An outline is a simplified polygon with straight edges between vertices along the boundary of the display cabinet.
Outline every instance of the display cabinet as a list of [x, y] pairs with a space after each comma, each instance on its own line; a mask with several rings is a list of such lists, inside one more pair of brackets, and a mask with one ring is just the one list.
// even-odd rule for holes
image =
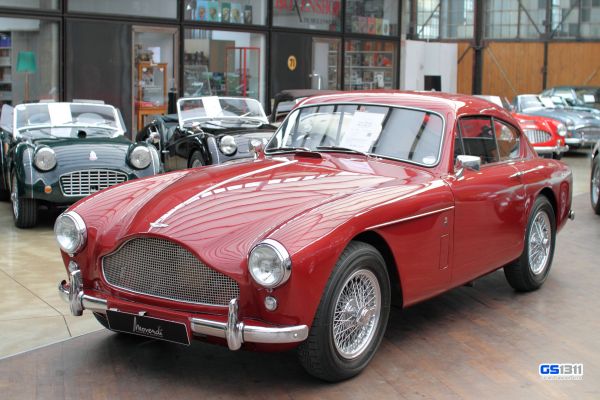
[[138, 84], [137, 91], [136, 107], [137, 121], [137, 129], [141, 129], [144, 124], [144, 117], [149, 115], [166, 114], [168, 106], [167, 79], [167, 63], [160, 63], [156, 64], [148, 62], [139, 62], [137, 66], [137, 80]]
[[12, 104], [12, 44], [10, 32], [0, 32], [0, 105], [5, 104]]

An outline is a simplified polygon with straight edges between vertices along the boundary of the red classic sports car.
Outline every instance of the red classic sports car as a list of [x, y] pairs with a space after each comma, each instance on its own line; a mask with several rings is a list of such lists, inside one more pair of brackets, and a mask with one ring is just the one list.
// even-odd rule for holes
[[559, 161], [537, 157], [515, 120], [506, 110], [469, 96], [378, 91], [336, 94], [306, 99], [289, 114], [264, 149], [255, 142], [256, 160], [179, 171], [118, 185], [80, 201], [57, 219], [55, 231], [70, 280], [61, 282], [58, 289], [76, 316], [89, 309], [107, 329], [186, 344], [194, 338], [227, 344], [230, 349], [286, 350], [297, 346], [300, 361], [310, 374], [331, 382], [351, 377], [365, 368], [379, 346], [387, 324], [392, 297], [405, 308], [503, 267], [510, 286], [522, 292], [541, 287], [550, 272], [557, 232], [571, 216], [572, 178], [570, 169]]

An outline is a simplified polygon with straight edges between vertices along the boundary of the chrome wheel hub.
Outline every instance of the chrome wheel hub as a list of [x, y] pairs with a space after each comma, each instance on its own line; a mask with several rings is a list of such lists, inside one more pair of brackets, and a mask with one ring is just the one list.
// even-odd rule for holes
[[381, 313], [381, 291], [378, 280], [370, 270], [359, 270], [352, 274], [346, 281], [336, 301], [332, 329], [334, 344], [338, 352], [343, 358], [350, 359], [356, 358], [366, 350], [375, 335]]
[[196, 168], [202, 166], [202, 164], [200, 160], [195, 159], [192, 163], [191, 167], [194, 168]]
[[529, 234], [528, 243], [528, 252], [529, 264], [532, 272], [537, 275], [541, 274], [545, 269], [548, 263], [552, 243], [551, 228], [550, 220], [548, 214], [544, 211], [538, 211], [534, 218]]
[[11, 188], [11, 196], [10, 194], [13, 209], [13, 213], [16, 219], [17, 218], [18, 218], [19, 213], [18, 194], [18, 190], [16, 177], [13, 177]]
[[597, 205], [599, 200], [600, 194], [600, 165], [596, 165], [593, 171], [591, 188], [592, 204]]

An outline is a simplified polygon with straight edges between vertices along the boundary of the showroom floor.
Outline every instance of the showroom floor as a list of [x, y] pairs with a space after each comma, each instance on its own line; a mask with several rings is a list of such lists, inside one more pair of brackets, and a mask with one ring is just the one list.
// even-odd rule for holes
[[[371, 366], [359, 377], [341, 384], [325, 385], [308, 377], [297, 364], [293, 353], [263, 354], [244, 352], [233, 353], [223, 348], [196, 342], [190, 348], [117, 335], [104, 330], [92, 333], [100, 328], [89, 312], [78, 318], [70, 316], [67, 305], [58, 298], [56, 285], [66, 275], [53, 237], [51, 218], [47, 218], [34, 230], [18, 230], [13, 227], [8, 203], [0, 203], [0, 235], [4, 243], [0, 258], [0, 359], [0, 387], [0, 398], [77, 398], [87, 396], [94, 386], [93, 398], [122, 398], [137, 397], [164, 398], [215, 397], [370, 398], [600, 398], [596, 383], [600, 380], [600, 350], [598, 346], [600, 287], [596, 269], [600, 234], [600, 219], [592, 213], [588, 198], [589, 160], [584, 153], [576, 153], [564, 159], [574, 170], [576, 219], [559, 234], [552, 274], [543, 289], [529, 294], [515, 294], [505, 282], [502, 272], [497, 272], [475, 282], [474, 288], [461, 288], [392, 316], [385, 339]], [[537, 373], [538, 363], [567, 362], [584, 364], [584, 380], [571, 382], [542, 381]]]

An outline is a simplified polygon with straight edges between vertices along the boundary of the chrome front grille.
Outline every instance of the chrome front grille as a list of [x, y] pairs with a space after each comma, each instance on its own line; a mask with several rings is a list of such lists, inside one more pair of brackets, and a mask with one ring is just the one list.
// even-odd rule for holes
[[595, 141], [600, 140], [600, 128], [596, 128], [586, 127], [585, 128], [581, 128], [576, 130], [577, 136], [587, 140], [590, 140]]
[[87, 196], [98, 191], [123, 182], [127, 181], [127, 175], [121, 172], [108, 170], [84, 170], [80, 171], [77, 171], [60, 176], [60, 182], [61, 190], [65, 196]]
[[116, 251], [102, 258], [102, 268], [106, 281], [114, 287], [137, 293], [161, 298], [190, 303], [223, 306], [227, 306], [231, 300], [239, 296], [239, 286], [234, 280], [212, 269], [200, 261], [188, 250], [170, 241], [157, 238], [144, 237], [131, 239]]
[[531, 144], [547, 142], [551, 139], [551, 134], [547, 132], [542, 130], [530, 129], [525, 129], [524, 132]]

